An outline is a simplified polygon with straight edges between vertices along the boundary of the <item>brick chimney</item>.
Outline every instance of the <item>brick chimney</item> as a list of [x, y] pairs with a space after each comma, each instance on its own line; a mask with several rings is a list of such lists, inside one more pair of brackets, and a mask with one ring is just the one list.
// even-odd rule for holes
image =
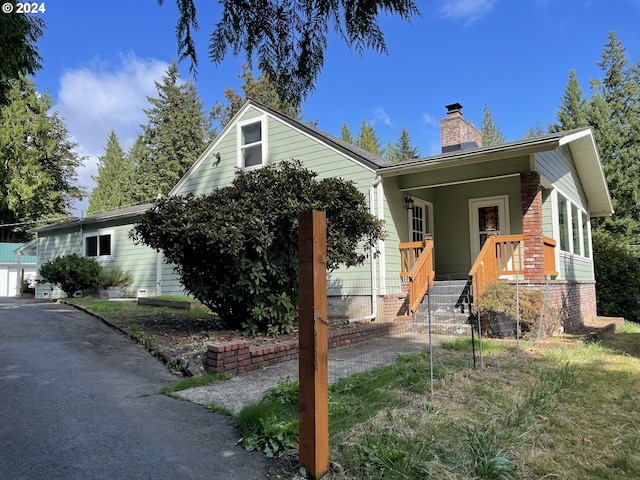
[[458, 103], [446, 105], [447, 111], [447, 116], [441, 120], [441, 132], [442, 152], [445, 153], [470, 148], [482, 146], [482, 135], [471, 122], [464, 119], [461, 112], [462, 105]]

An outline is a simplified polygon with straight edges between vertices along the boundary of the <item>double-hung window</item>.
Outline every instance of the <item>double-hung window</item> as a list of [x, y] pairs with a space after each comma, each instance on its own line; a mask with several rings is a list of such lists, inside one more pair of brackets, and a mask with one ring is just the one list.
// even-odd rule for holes
[[111, 255], [112, 245], [112, 236], [111, 232], [107, 233], [88, 234], [84, 236], [85, 246], [85, 256], [90, 257], [102, 257]]
[[252, 119], [238, 124], [238, 167], [244, 169], [249, 169], [259, 167], [266, 163], [266, 120], [263, 116], [257, 119]]

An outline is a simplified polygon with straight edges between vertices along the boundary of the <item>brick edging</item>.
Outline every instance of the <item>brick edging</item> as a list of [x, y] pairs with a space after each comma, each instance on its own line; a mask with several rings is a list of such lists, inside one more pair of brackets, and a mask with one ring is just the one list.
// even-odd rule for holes
[[[275, 343], [263, 346], [252, 346], [248, 341], [238, 340], [223, 342], [216, 342], [208, 346], [204, 362], [205, 370], [220, 373], [242, 373], [297, 359], [299, 354], [299, 345], [297, 341]], [[382, 323], [361, 324], [348, 328], [329, 330], [329, 349], [358, 344], [376, 338], [399, 334], [405, 332], [410, 322], [408, 318]]]

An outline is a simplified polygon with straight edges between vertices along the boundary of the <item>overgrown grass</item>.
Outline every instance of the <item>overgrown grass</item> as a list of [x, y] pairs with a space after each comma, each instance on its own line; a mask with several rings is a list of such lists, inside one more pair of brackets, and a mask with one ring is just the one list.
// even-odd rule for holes
[[[458, 340], [438, 350], [434, 367], [436, 382], [434, 399], [429, 398], [429, 359], [427, 354], [400, 356], [395, 364], [347, 377], [330, 387], [329, 404], [332, 471], [326, 476], [327, 480], [358, 479], [491, 479], [502, 480], [555, 478], [585, 480], [640, 478], [640, 410], [637, 399], [640, 388], [640, 356], [639, 327], [626, 324], [620, 331], [595, 343], [576, 340], [523, 345], [516, 356], [513, 343], [501, 341], [483, 342], [483, 351], [490, 354], [486, 369], [469, 368], [470, 340]], [[251, 436], [250, 444], [274, 456], [286, 450], [297, 433], [297, 382], [285, 381], [268, 393], [260, 404], [245, 409], [237, 418], [237, 425]]]

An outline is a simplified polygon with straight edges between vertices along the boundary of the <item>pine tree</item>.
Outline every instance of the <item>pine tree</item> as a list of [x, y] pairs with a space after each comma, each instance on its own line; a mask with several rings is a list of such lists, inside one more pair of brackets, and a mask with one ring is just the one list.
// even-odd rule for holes
[[0, 224], [21, 224], [10, 227], [0, 228], [0, 241], [21, 241], [31, 237], [25, 230], [33, 226], [35, 222], [51, 222], [65, 218], [69, 213], [74, 200], [83, 198], [85, 192], [77, 184], [77, 169], [85, 159], [74, 151], [78, 145], [71, 141], [66, 126], [58, 114], [50, 112], [52, 101], [47, 93], [41, 94], [36, 92], [34, 83], [26, 78], [13, 81], [7, 96], [7, 104], [0, 107]]
[[550, 126], [550, 131], [555, 132], [569, 130], [588, 125], [588, 102], [583, 96], [583, 91], [579, 85], [575, 70], [570, 70], [567, 86], [561, 98], [561, 104], [558, 110], [557, 115], [558, 121]]
[[134, 172], [132, 162], [122, 148], [114, 131], [109, 135], [105, 148], [105, 155], [98, 157], [98, 172], [96, 177], [92, 176], [96, 184], [89, 199], [87, 214], [93, 214], [125, 207], [135, 203], [132, 181]]
[[523, 139], [539, 137], [540, 136], [545, 135], [550, 132], [545, 130], [543, 126], [539, 123], [535, 125], [535, 127], [527, 129], [523, 135]]
[[[6, 105], [8, 101], [8, 94], [12, 87], [12, 82], [19, 80], [22, 76], [33, 75], [41, 68], [41, 58], [38, 52], [36, 44], [38, 38], [42, 36], [45, 25], [45, 21], [37, 15], [13, 14], [0, 14], [0, 105]], [[10, 2], [15, 6], [16, 1]]]
[[343, 123], [341, 130], [341, 135], [343, 140], [351, 144], [355, 145], [357, 142], [353, 137], [349, 128], [347, 124]]
[[[328, 43], [328, 33], [335, 30], [346, 43], [361, 55], [370, 48], [380, 53], [387, 53], [385, 39], [377, 19], [380, 14], [392, 14], [410, 22], [412, 15], [419, 15], [418, 7], [413, 0], [369, 0], [365, 2], [354, 2], [350, 0], [306, 0], [261, 3], [233, 0], [218, 0], [222, 8], [220, 18], [209, 38], [209, 56], [214, 63], [221, 64], [229, 48], [236, 55], [243, 51], [249, 60], [255, 55], [259, 66], [268, 76], [276, 87], [280, 97], [290, 99], [299, 104], [312, 90], [323, 65]], [[179, 17], [175, 28], [181, 59], [190, 57], [194, 70], [197, 65], [196, 49], [192, 31], [198, 29], [198, 22], [194, 0], [178, 0]]]
[[395, 145], [393, 145], [389, 142], [385, 150], [385, 157], [394, 162], [398, 162], [415, 158], [419, 156], [419, 149], [411, 144], [410, 136], [406, 126], [403, 125]]
[[610, 32], [599, 66], [604, 71], [604, 79], [592, 81], [592, 95], [587, 118], [589, 123], [593, 125], [603, 167], [612, 197], [615, 213], [613, 217], [598, 221], [596, 225], [612, 234], [625, 239], [628, 243], [640, 244], [640, 80], [640, 64], [629, 65], [626, 56], [625, 49], [614, 33]]
[[297, 120], [301, 120], [301, 108], [299, 103], [283, 101], [278, 94], [274, 85], [265, 74], [261, 74], [256, 80], [249, 65], [245, 64], [242, 67], [242, 73], [237, 76], [245, 82], [241, 85], [242, 90], [242, 94], [237, 92], [232, 89], [225, 89], [224, 93], [227, 103], [225, 104], [218, 102], [213, 108], [211, 114], [212, 119], [219, 123], [220, 128], [223, 128], [240, 109], [247, 100], [253, 100], [271, 108], [292, 118]]
[[144, 110], [148, 118], [148, 123], [142, 126], [144, 143], [146, 152], [141, 158], [137, 159], [136, 178], [137, 183], [136, 200], [141, 203], [155, 200], [160, 195], [166, 195], [186, 172], [204, 150], [210, 140], [210, 122], [203, 112], [203, 105], [192, 82], [180, 83], [180, 78], [176, 64], [172, 61], [161, 83], [156, 82], [157, 98], [147, 97], [151, 107]]
[[488, 105], [484, 104], [484, 113], [482, 129], [481, 131], [482, 135], [482, 145], [484, 146], [499, 145], [505, 143], [505, 139], [503, 133], [494, 123], [492, 114], [489, 109]]
[[382, 155], [382, 151], [380, 149], [380, 142], [376, 135], [375, 131], [373, 127], [370, 123], [363, 121], [361, 125], [361, 130], [356, 143], [359, 147], [372, 153], [376, 155]]

